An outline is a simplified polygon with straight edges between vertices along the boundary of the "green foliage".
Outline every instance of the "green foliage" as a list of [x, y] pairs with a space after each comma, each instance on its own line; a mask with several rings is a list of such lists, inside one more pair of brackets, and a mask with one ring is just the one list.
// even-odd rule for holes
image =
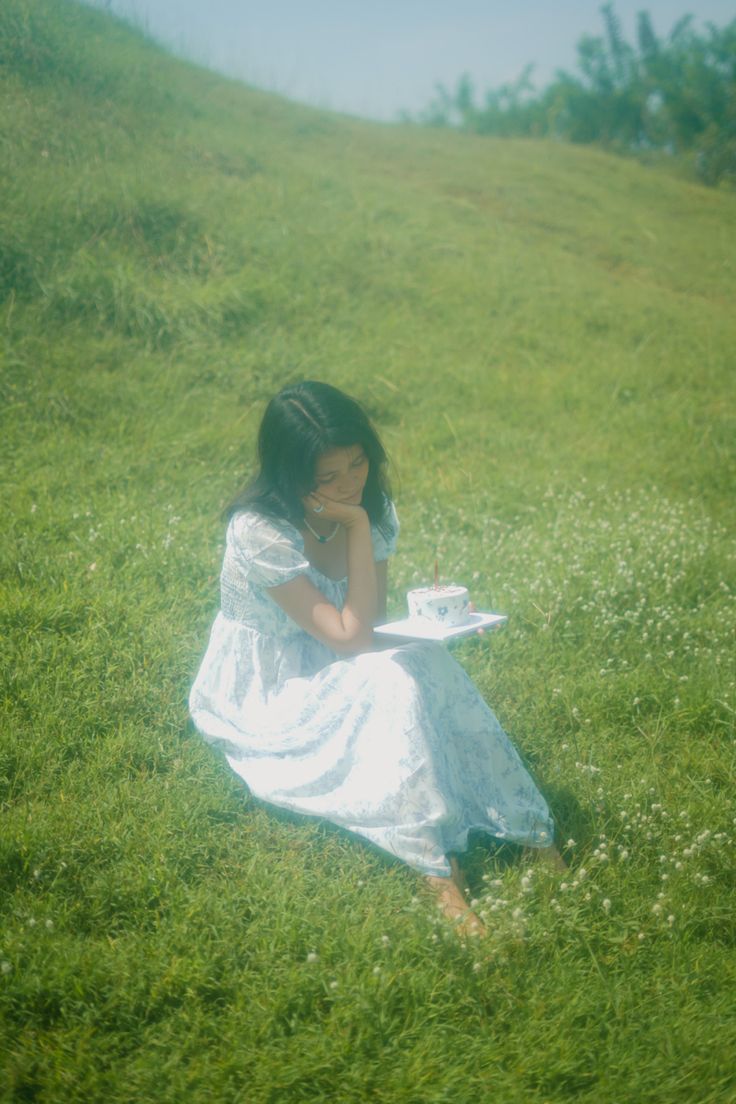
[[478, 107], [470, 78], [462, 77], [454, 93], [439, 85], [436, 98], [419, 120], [434, 126], [453, 126], [487, 135], [547, 137], [581, 143], [597, 143], [612, 150], [690, 159], [696, 178], [709, 185], [736, 183], [736, 20], [720, 29], [711, 24], [700, 35], [692, 28], [690, 15], [679, 21], [665, 41], [657, 37], [647, 12], [638, 13], [637, 48], [626, 42], [612, 3], [602, 6], [605, 36], [584, 36], [577, 46], [579, 77], [561, 71], [547, 88], [537, 93], [531, 81], [531, 65], [516, 82], [486, 93], [484, 103]]
[[[735, 197], [651, 172], [595, 149], [373, 125], [294, 106], [175, 61], [124, 25], [68, 1], [6, 0], [0, 7], [3, 112], [0, 118], [0, 460], [3, 510], [0, 575], [0, 1101], [308, 1102], [570, 1101], [719, 1104], [733, 1096], [734, 1020], [734, 519], [733, 320]], [[380, 426], [392, 457], [402, 536], [390, 583], [394, 608], [439, 556], [444, 576], [468, 583], [478, 604], [509, 614], [506, 628], [455, 653], [494, 707], [549, 797], [571, 869], [565, 877], [527, 868], [512, 851], [475, 836], [464, 863], [490, 936], [466, 948], [435, 914], [418, 875], [328, 824], [271, 810], [255, 800], [189, 725], [185, 700], [215, 612], [223, 531], [220, 511], [250, 467], [263, 402], [287, 379], [320, 376], [360, 396]]]

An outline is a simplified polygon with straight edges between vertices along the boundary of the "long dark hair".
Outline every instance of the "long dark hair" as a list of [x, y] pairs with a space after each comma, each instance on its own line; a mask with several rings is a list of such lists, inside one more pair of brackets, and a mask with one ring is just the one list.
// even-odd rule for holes
[[366, 413], [358, 402], [327, 383], [308, 380], [284, 387], [268, 404], [259, 429], [257, 449], [259, 472], [236, 496], [225, 510], [227, 518], [241, 510], [251, 510], [274, 519], [284, 519], [295, 525], [302, 524], [304, 517], [302, 498], [313, 491], [316, 485], [315, 472], [318, 459], [324, 452], [336, 448], [360, 445], [368, 458], [369, 470], [361, 502], [372, 524], [381, 527], [385, 522], [390, 491], [386, 474], [387, 457], [382, 444]]

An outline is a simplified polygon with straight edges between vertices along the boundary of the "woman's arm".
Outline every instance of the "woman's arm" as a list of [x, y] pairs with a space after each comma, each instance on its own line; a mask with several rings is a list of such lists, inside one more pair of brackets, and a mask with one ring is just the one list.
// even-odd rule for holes
[[385, 593], [381, 599], [368, 516], [362, 507], [343, 504], [326, 504], [330, 501], [320, 497], [320, 502], [325, 504], [321, 514], [327, 520], [338, 520], [346, 529], [348, 589], [342, 610], [338, 610], [307, 577], [300, 576], [280, 586], [269, 589], [269, 594], [297, 624], [339, 654], [353, 654], [371, 649], [373, 642], [373, 625], [378, 623], [380, 611], [379, 601], [385, 602]]

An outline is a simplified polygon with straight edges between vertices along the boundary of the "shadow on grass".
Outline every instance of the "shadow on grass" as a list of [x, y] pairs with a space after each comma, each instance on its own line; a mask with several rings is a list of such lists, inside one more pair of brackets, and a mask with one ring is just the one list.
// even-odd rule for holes
[[[469, 834], [467, 851], [456, 854], [472, 894], [476, 895], [484, 889], [483, 876], [492, 871], [498, 876], [502, 876], [505, 871], [517, 867], [524, 857], [524, 848], [519, 845], [498, 839], [483, 830], [472, 829]], [[547, 786], [545, 790], [556, 826], [556, 845], [564, 856], [564, 841], [571, 837], [580, 843], [586, 844], [593, 834], [595, 826], [592, 811], [581, 806], [574, 793], [565, 787], [554, 788]]]
[[[359, 854], [369, 855], [376, 864], [376, 871], [404, 872], [421, 877], [420, 873], [415, 871], [402, 860], [390, 854], [369, 840], [323, 818], [300, 813], [273, 805], [252, 795], [246, 789], [248, 805], [285, 827], [296, 829], [306, 828], [305, 845], [318, 838], [326, 840], [325, 861], [334, 862], [336, 850], [348, 853], [355, 849], [355, 875], [370, 872], [362, 869]], [[464, 852], [450, 852], [457, 856], [473, 895], [483, 890], [483, 876], [493, 871], [499, 876], [523, 861], [524, 847], [498, 839], [483, 830], [471, 829], [468, 836], [468, 846]], [[571, 836], [584, 846], [594, 835], [594, 820], [591, 812], [581, 806], [573, 792], [563, 787], [552, 790], [547, 786], [547, 795], [555, 816], [558, 848], [564, 852], [564, 841]], [[309, 849], [305, 846], [305, 857]]]

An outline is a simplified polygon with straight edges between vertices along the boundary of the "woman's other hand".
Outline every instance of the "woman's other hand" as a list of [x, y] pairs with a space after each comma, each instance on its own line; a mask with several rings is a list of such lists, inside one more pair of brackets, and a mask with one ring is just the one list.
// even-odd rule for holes
[[[468, 608], [471, 614], [476, 612], [476, 607], [474, 603], [470, 600]], [[486, 632], [485, 628], [478, 628], [475, 635], [479, 636], [483, 636]]]

